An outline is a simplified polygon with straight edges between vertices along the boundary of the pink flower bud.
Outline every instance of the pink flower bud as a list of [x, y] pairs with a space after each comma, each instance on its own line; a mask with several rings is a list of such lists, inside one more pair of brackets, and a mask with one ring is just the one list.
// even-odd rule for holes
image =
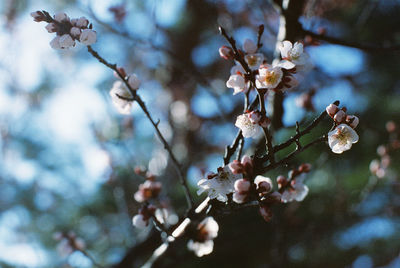
[[337, 106], [334, 104], [330, 104], [330, 105], [326, 107], [326, 111], [330, 117], [333, 117], [339, 110], [338, 106]]
[[346, 117], [346, 113], [342, 110], [339, 110], [334, 116], [334, 121], [339, 124], [343, 122], [344, 121]]
[[233, 174], [240, 174], [244, 172], [243, 165], [237, 160], [233, 160], [232, 162], [228, 164], [229, 169], [230, 169]]
[[235, 181], [234, 186], [235, 190], [240, 193], [247, 192], [249, 191], [251, 185], [249, 181], [244, 179], [240, 179]]
[[287, 183], [287, 179], [282, 175], [281, 175], [277, 177], [277, 182], [281, 188], [282, 187], [285, 186]]
[[350, 127], [354, 128], [352, 129], [356, 128], [359, 123], [359, 118], [356, 116], [352, 115], [348, 115], [346, 118], [346, 123], [348, 123]]
[[248, 165], [252, 166], [253, 164], [252, 165], [252, 160], [250, 156], [246, 155], [244, 155], [241, 160], [241, 162], [244, 166]]
[[40, 22], [45, 20], [45, 18], [44, 14], [40, 11], [36, 11], [31, 13], [30, 14], [33, 18], [35, 22]]
[[233, 195], [233, 201], [239, 204], [240, 204], [245, 202], [247, 198], [247, 194], [240, 194], [242, 193], [235, 192]]
[[311, 169], [311, 164], [307, 163], [303, 163], [305, 164], [300, 165], [299, 169], [298, 169], [300, 173], [309, 172]]
[[219, 52], [220, 56], [221, 57], [228, 60], [229, 59], [233, 59], [233, 53], [232, 48], [226, 46], [222, 46], [219, 48]]

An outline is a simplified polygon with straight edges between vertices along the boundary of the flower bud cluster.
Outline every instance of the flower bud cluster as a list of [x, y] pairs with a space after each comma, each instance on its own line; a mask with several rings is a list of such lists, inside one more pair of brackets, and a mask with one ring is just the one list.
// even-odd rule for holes
[[372, 174], [376, 176], [381, 179], [382, 178], [390, 176], [391, 172], [390, 171], [390, 165], [392, 161], [390, 154], [399, 149], [400, 149], [400, 131], [396, 123], [392, 121], [386, 122], [386, 129], [389, 135], [389, 142], [385, 145], [381, 145], [377, 147], [377, 152], [379, 159], [372, 160], [369, 167]]
[[309, 191], [308, 187], [303, 183], [304, 179], [304, 175], [302, 174], [308, 173], [311, 169], [311, 164], [302, 164], [296, 169], [290, 171], [287, 178], [281, 175], [277, 177], [278, 188], [280, 193], [282, 194], [281, 198], [282, 202], [286, 203], [294, 201], [302, 202], [307, 195]]
[[236, 121], [234, 125], [240, 129], [241, 129], [243, 137], [248, 138], [253, 138], [258, 136], [261, 130], [261, 128], [266, 128], [269, 126], [270, 122], [269, 118], [257, 110], [253, 111], [247, 111], [247, 112], [243, 114], [238, 116]]
[[79, 251], [84, 250], [86, 246], [84, 240], [76, 235], [73, 231], [68, 231], [70, 232], [58, 232], [54, 233], [53, 237], [56, 241], [60, 241], [59, 242], [57, 246], [57, 251], [63, 256], [67, 256], [71, 254], [75, 251]]
[[350, 149], [353, 143], [357, 143], [359, 139], [359, 135], [355, 132], [354, 128], [356, 128], [359, 122], [358, 116], [352, 115], [347, 115], [347, 109], [344, 107], [340, 109], [335, 102], [326, 107], [326, 111], [329, 116], [334, 120], [334, 126], [333, 130], [328, 133], [328, 143], [331, 149], [334, 153], [340, 154]]
[[85, 17], [70, 19], [66, 13], [61, 12], [56, 14], [52, 18], [46, 11], [38, 11], [30, 13], [34, 20], [34, 21], [39, 22], [43, 21], [48, 22], [46, 29], [49, 33], [56, 33], [56, 37], [50, 42], [50, 46], [54, 49], [67, 49], [76, 45], [75, 41], [78, 41], [85, 45], [91, 45], [96, 42], [97, 38], [96, 31], [92, 30], [92, 26], [89, 22]]

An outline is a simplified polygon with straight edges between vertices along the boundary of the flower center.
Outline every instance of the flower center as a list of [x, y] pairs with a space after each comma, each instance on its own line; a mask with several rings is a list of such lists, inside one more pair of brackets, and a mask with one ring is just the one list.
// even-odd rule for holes
[[274, 84], [276, 83], [278, 79], [278, 74], [273, 71], [268, 71], [266, 74], [265, 79], [265, 83], [270, 84]]

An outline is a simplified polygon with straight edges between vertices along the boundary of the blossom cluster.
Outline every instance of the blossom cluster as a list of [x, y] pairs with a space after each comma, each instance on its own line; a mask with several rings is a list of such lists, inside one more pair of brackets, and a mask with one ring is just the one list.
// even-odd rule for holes
[[390, 121], [386, 123], [386, 129], [389, 135], [389, 142], [384, 145], [379, 145], [377, 148], [377, 154], [379, 155], [379, 159], [372, 160], [369, 167], [372, 174], [381, 179], [391, 174], [390, 165], [392, 161], [391, 153], [395, 151], [400, 149], [400, 131], [398, 126], [394, 121]]
[[[119, 76], [116, 72], [115, 76], [121, 80], [115, 81], [109, 93], [111, 97], [112, 101], [118, 112], [125, 115], [130, 113], [132, 107], [133, 99], [135, 92], [139, 89], [141, 82], [137, 75], [133, 73], [128, 76], [123, 68], [118, 68]], [[123, 80], [119, 77], [122, 76]]]
[[138, 188], [138, 191], [134, 194], [134, 198], [138, 203], [142, 203], [142, 207], [141, 207], [136, 215], [132, 218], [132, 222], [134, 226], [140, 229], [144, 228], [148, 226], [152, 217], [158, 223], [166, 225], [175, 224], [177, 220], [176, 215], [172, 213], [167, 203], [160, 200], [159, 196], [162, 189], [162, 183], [156, 180], [154, 175], [145, 172], [139, 168], [134, 171], [139, 175], [145, 177], [144, 183], [140, 184]]
[[75, 46], [76, 42], [74, 41], [78, 41], [85, 45], [91, 45], [96, 42], [97, 38], [96, 31], [92, 30], [92, 26], [89, 22], [87, 18], [83, 17], [78, 18], [70, 19], [66, 13], [61, 12], [57, 13], [52, 18], [46, 11], [36, 11], [31, 13], [31, 15], [34, 19], [34, 21], [39, 22], [43, 21], [47, 22], [46, 30], [50, 33], [56, 33], [56, 37], [50, 42], [50, 46], [54, 49], [67, 49]]
[[311, 168], [311, 164], [302, 164], [296, 169], [290, 171], [287, 178], [281, 175], [277, 177], [278, 188], [280, 193], [282, 193], [281, 200], [285, 203], [291, 202], [295, 200], [295, 201], [302, 202], [309, 192], [309, 188], [303, 183], [305, 178], [304, 174], [309, 172]]
[[257, 110], [253, 111], [247, 111], [243, 114], [238, 116], [235, 123], [235, 127], [236, 126], [243, 131], [242, 132], [243, 137], [248, 138], [252, 137], [253, 138], [258, 136], [262, 128], [266, 128], [269, 126], [270, 122], [269, 118], [264, 114]]
[[352, 145], [353, 144], [358, 142], [359, 138], [358, 134], [354, 130], [357, 126], [359, 122], [358, 116], [352, 115], [347, 115], [347, 109], [344, 107], [340, 109], [335, 103], [333, 103], [326, 107], [326, 111], [329, 116], [334, 120], [334, 125], [333, 129], [328, 134], [328, 143], [331, 149], [334, 153], [340, 154], [347, 150], [351, 149]]

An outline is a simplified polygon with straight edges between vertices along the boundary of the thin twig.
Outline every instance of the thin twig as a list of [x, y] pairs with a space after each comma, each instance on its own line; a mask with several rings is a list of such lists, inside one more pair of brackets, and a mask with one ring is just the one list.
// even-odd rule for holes
[[132, 95], [132, 99], [136, 101], [146, 116], [153, 126], [155, 130], [158, 137], [161, 141], [168, 153], [178, 174], [179, 180], [183, 187], [188, 206], [190, 210], [193, 206], [193, 199], [188, 186], [181, 167], [178, 161], [173, 153], [171, 148], [159, 129], [158, 122], [155, 122], [152, 117], [144, 102], [136, 92], [136, 91], [132, 89], [127, 80], [123, 75], [118, 69], [116, 64], [112, 64], [108, 62], [103, 58], [90, 46], [88, 46], [88, 52], [100, 62], [109, 68], [115, 71], [124, 83], [129, 90]]
[[365, 44], [349, 41], [344, 40], [333, 37], [331, 37], [324, 35], [315, 33], [308, 30], [303, 30], [304, 35], [308, 35], [314, 38], [334, 44], [336, 44], [344, 46], [356, 48], [367, 51], [372, 52], [378, 52], [395, 51], [399, 51], [400, 49], [400, 44], [387, 46], [383, 45]]

